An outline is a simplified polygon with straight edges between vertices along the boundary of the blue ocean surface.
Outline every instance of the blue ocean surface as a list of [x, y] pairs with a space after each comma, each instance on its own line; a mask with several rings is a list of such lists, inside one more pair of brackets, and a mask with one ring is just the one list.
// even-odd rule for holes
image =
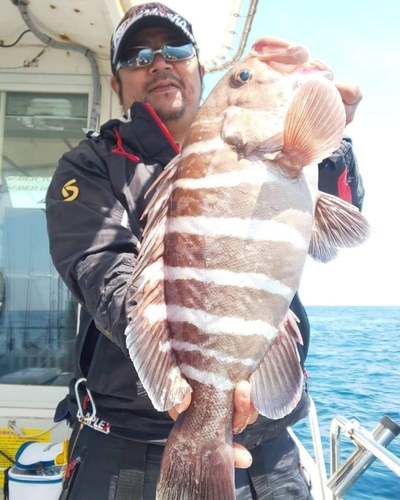
[[[329, 478], [330, 457], [329, 438], [331, 420], [336, 416], [341, 416], [349, 420], [356, 419], [366, 430], [371, 431], [378, 425], [381, 418], [386, 414], [400, 426], [400, 307], [333, 307], [307, 306], [311, 329], [311, 340], [306, 365], [309, 376], [309, 392], [314, 400], [318, 414], [328, 475]], [[400, 500], [400, 478], [377, 459], [343, 497], [347, 500]], [[293, 428], [308, 450], [312, 451], [312, 442], [308, 422], [302, 422]], [[341, 464], [356, 448], [348, 438], [341, 435]], [[387, 448], [400, 459], [400, 435]]]

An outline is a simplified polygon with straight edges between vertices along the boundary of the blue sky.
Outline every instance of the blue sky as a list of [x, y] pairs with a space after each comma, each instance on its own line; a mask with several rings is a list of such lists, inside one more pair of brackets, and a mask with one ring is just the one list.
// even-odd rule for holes
[[[275, 36], [307, 45], [313, 58], [321, 59], [332, 68], [337, 78], [347, 78], [357, 81], [363, 92], [364, 97], [358, 108], [354, 122], [347, 129], [347, 133], [352, 137], [366, 191], [363, 212], [372, 225], [373, 233], [369, 241], [360, 248], [343, 251], [337, 260], [326, 265], [307, 261], [300, 291], [304, 303], [308, 305], [400, 305], [400, 283], [399, 230], [400, 172], [399, 145], [400, 117], [400, 31], [399, 27], [400, 5], [399, 0], [334, 0], [327, 2], [316, 0], [283, 0], [280, 6], [268, 0], [260, 0], [244, 54], [249, 51], [253, 42], [260, 36]], [[210, 91], [222, 74], [213, 74], [205, 77], [205, 95]]]

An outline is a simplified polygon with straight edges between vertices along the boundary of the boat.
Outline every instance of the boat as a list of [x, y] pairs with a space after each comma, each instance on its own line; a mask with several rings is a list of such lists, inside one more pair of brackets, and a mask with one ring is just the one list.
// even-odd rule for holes
[[[120, 115], [119, 105], [110, 88], [109, 41], [114, 28], [129, 7], [142, 2], [134, 0], [3, 0], [0, 30], [0, 269], [0, 485], [4, 471], [14, 460], [15, 453], [21, 444], [30, 440], [46, 443], [63, 441], [69, 436], [66, 424], [53, 422], [54, 407], [64, 397], [73, 366], [73, 347], [77, 324], [77, 305], [55, 270], [48, 251], [44, 207], [44, 196], [57, 161], [64, 151], [77, 145], [87, 129], [96, 130], [101, 122]], [[331, 472], [326, 472], [317, 414], [312, 401], [310, 416], [310, 426], [314, 447], [313, 453], [306, 449], [295, 430], [291, 430], [311, 479], [315, 500], [335, 500], [341, 498], [376, 458], [400, 477], [400, 459], [387, 450], [387, 446], [399, 432], [399, 425], [385, 416], [373, 431], [366, 430], [360, 423], [340, 416], [333, 416], [331, 434]], [[242, 56], [260, 0], [205, 0], [198, 2], [183, 0], [164, 0], [166, 4], [191, 19], [201, 50], [201, 57], [207, 73], [218, 75]], [[340, 441], [345, 437], [355, 444], [355, 452], [344, 461], [340, 461]]]

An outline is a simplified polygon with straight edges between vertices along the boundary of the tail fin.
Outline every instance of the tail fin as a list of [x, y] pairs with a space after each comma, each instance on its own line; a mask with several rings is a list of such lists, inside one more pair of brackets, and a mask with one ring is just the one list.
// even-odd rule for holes
[[160, 474], [158, 481], [156, 500], [234, 500], [235, 496], [234, 475], [234, 462], [232, 442], [227, 442], [223, 437], [211, 440], [202, 435], [188, 435], [179, 430], [182, 414], [175, 425], [168, 439], [163, 455]]

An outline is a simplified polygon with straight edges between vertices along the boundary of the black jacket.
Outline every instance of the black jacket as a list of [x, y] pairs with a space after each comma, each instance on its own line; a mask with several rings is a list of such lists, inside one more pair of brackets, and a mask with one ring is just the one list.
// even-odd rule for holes
[[[61, 158], [49, 188], [46, 199], [50, 251], [56, 268], [64, 281], [82, 307], [79, 330], [76, 343], [77, 353], [76, 377], [85, 377], [96, 402], [99, 416], [115, 426], [127, 428], [139, 434], [168, 436], [172, 423], [168, 415], [155, 411], [143, 389], [125, 347], [126, 303], [132, 292], [129, 283], [145, 221], [139, 219], [148, 201], [144, 196], [151, 184], [179, 149], [158, 118], [148, 106], [136, 103], [131, 108], [131, 122], [112, 120], [101, 127], [99, 134], [93, 134]], [[350, 140], [345, 138], [335, 160], [327, 160], [320, 165], [320, 181], [324, 190], [337, 195], [340, 189], [353, 197], [350, 201], [361, 207], [363, 191]], [[300, 318], [304, 344], [299, 350], [304, 361], [308, 349], [309, 327], [305, 311], [296, 295], [291, 306]], [[72, 381], [68, 405], [71, 414], [76, 411]]]

